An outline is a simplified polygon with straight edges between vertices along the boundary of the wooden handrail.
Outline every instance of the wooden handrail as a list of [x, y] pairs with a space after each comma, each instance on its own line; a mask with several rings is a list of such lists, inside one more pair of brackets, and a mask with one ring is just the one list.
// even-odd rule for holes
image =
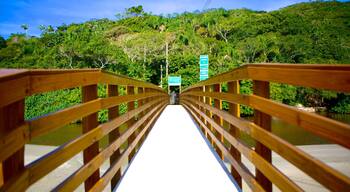
[[[272, 183], [283, 191], [301, 191], [303, 190], [271, 164], [271, 151], [275, 152], [327, 188], [333, 191], [342, 191], [350, 189], [350, 178], [294, 146], [271, 132], [270, 120], [272, 116], [279, 118], [291, 124], [296, 125], [314, 134], [350, 149], [350, 125], [321, 116], [314, 113], [305, 112], [293, 107], [269, 99], [269, 82], [274, 82], [321, 89], [326, 89], [341, 92], [350, 92], [350, 65], [316, 65], [294, 64], [249, 64], [233, 70], [213, 77], [189, 87], [180, 94], [180, 101], [198, 123], [212, 145], [219, 150], [218, 155], [223, 154], [229, 160], [233, 167], [232, 174], [236, 180], [244, 179], [253, 191], [272, 191]], [[254, 108], [255, 117], [254, 122], [247, 121], [236, 116], [239, 105], [244, 105]], [[253, 80], [254, 93], [249, 95], [240, 94], [237, 88], [240, 80]], [[242, 154], [256, 166], [256, 176], [251, 175], [236, 154]], [[239, 132], [243, 132], [251, 136], [257, 143], [255, 148], [249, 148], [243, 141], [238, 138]], [[227, 83], [229, 87], [229, 93], [222, 92], [217, 87]], [[223, 101], [229, 102], [229, 113], [219, 107]], [[222, 120], [230, 124], [230, 129], [224, 128]], [[230, 144], [229, 149], [224, 143], [226, 139]], [[214, 99], [214, 107], [210, 101]], [[223, 119], [219, 122], [217, 118]], [[235, 91], [231, 90], [236, 87]], [[223, 135], [224, 139], [219, 135]]]
[[[85, 190], [95, 190], [96, 183], [106, 183], [105, 175], [99, 177], [99, 168], [104, 161], [111, 160], [110, 164], [119, 163], [120, 159], [111, 158], [119, 154], [119, 149], [122, 143], [127, 142], [129, 147], [122, 154], [121, 158], [133, 158], [129, 154], [137, 148], [146, 136], [149, 130], [161, 112], [168, 103], [168, 94], [160, 88], [152, 84], [104, 71], [91, 69], [73, 70], [14, 70], [0, 70], [0, 164], [2, 168], [0, 172], [0, 191], [24, 191], [33, 184], [59, 166], [80, 152], [84, 151], [84, 166], [79, 169], [81, 173], [75, 172], [56, 188], [57, 190], [64, 186], [78, 186], [85, 181]], [[82, 87], [83, 95], [83, 103], [79, 104], [48, 114], [24, 121], [24, 100], [27, 96], [68, 88]], [[34, 138], [48, 133], [83, 117], [84, 130], [83, 134], [25, 166], [24, 161], [24, 145]], [[100, 125], [97, 121], [97, 113], [105, 109], [109, 109], [109, 121]], [[97, 98], [97, 84], [108, 85], [108, 98]], [[105, 136], [111, 134], [117, 137], [110, 137], [108, 147], [99, 153], [98, 141]], [[137, 88], [136, 94], [118, 95], [118, 86]], [[118, 106], [124, 104], [138, 102], [138, 108], [129, 108], [127, 112], [121, 115]], [[114, 166], [112, 172], [108, 172], [108, 183], [117, 172], [121, 173], [120, 166]], [[120, 133], [119, 127], [127, 123], [128, 128], [125, 133]], [[113, 181], [111, 186], [115, 187], [116, 181]], [[76, 175], [80, 176], [77, 181]]]
[[297, 64], [246, 64], [241, 67], [219, 75], [215, 76], [204, 81], [202, 81], [183, 90], [185, 92], [196, 87], [199, 87], [207, 85], [212, 85], [216, 83], [232, 82], [232, 81], [248, 79], [290, 84], [293, 85], [331, 90], [345, 92], [350, 92], [350, 79], [349, 72], [350, 68], [349, 65], [319, 65]]

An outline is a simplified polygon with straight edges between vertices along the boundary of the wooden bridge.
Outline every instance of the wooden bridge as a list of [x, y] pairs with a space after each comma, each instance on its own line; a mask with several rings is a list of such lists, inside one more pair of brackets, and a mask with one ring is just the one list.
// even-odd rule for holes
[[[186, 89], [181, 93], [179, 106], [170, 106], [168, 94], [155, 85], [99, 70], [16, 70], [6, 69], [0, 71], [0, 191], [24, 191], [79, 153], [83, 153], [84, 164], [68, 177], [58, 183], [51, 191], [73, 191], [83, 184], [85, 191], [103, 191], [108, 186], [117, 191], [241, 191], [244, 181], [252, 191], [272, 191], [272, 185], [282, 191], [305, 191], [272, 163], [272, 151], [279, 155], [326, 188], [332, 191], [350, 191], [350, 179], [348, 174], [334, 168], [281, 138], [271, 132], [271, 118], [275, 117], [302, 128], [348, 150], [350, 146], [350, 125], [339, 122], [313, 113], [305, 112], [269, 99], [269, 82], [337, 91], [346, 93], [350, 93], [350, 65], [340, 65], [249, 64], [198, 83]], [[81, 87], [82, 103], [42, 116], [28, 120], [24, 119], [26, 97], [46, 92]], [[83, 134], [28, 164], [24, 163], [24, 148], [32, 139], [49, 133], [82, 118]], [[239, 93], [239, 80], [253, 80], [252, 94], [247, 95]], [[254, 120], [250, 121], [240, 118], [240, 105], [248, 106], [254, 109]], [[97, 116], [101, 110], [108, 110], [108, 122], [99, 124]], [[257, 142], [253, 148], [240, 139], [242, 134], [248, 135]], [[108, 97], [98, 97], [97, 86], [108, 86]], [[255, 166], [255, 171], [250, 171], [242, 161], [243, 156]], [[108, 146], [100, 150], [99, 141], [108, 136]], [[105, 161], [109, 161], [109, 168], [103, 173], [100, 168]], [[121, 115], [119, 108], [122, 104], [127, 105], [127, 111]], [[126, 162], [127, 171], [121, 170]], [[128, 127], [123, 132], [121, 126]], [[226, 166], [223, 162], [228, 162], [231, 166]], [[227, 86], [227, 91], [221, 87]], [[223, 109], [223, 103], [228, 106]]]

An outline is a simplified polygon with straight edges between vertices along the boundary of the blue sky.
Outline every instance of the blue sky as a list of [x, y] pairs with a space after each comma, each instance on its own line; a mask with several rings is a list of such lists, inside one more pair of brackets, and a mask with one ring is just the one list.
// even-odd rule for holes
[[[189, 11], [202, 10], [205, 5], [207, 0], [123, 0], [39, 0], [0, 0], [0, 36], [8, 37], [11, 33], [24, 32], [20, 27], [21, 24], [29, 24], [29, 29], [28, 33], [31, 35], [40, 35], [39, 25], [49, 25], [58, 26], [64, 23], [69, 24], [74, 22], [77, 23], [83, 22], [95, 18], [106, 18], [115, 19], [115, 14], [123, 12], [126, 8], [137, 5], [143, 5], [145, 11], [155, 14], [182, 13], [180, 12]], [[223, 8], [227, 9], [246, 8], [257, 10], [262, 10], [269, 11], [274, 10], [296, 3], [306, 1], [304, 0], [211, 0], [207, 8]]]

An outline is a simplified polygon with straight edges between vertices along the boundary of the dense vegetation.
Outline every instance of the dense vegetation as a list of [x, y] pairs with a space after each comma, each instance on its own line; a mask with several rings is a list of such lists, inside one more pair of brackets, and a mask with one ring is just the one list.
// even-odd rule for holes
[[[161, 65], [167, 71], [165, 67], [169, 62], [169, 74], [181, 75], [185, 87], [199, 81], [198, 73], [199, 69], [198, 62], [200, 54], [208, 54], [210, 59], [210, 76], [224, 72], [246, 63], [276, 62], [285, 63], [315, 63], [338, 64], [350, 63], [350, 2], [313, 2], [293, 5], [273, 12], [254, 11], [246, 9], [229, 10], [219, 9], [208, 10], [203, 12], [163, 15], [159, 16], [145, 13], [141, 6], [130, 8], [122, 14], [117, 14], [116, 20], [100, 19], [78, 24], [62, 25], [57, 27], [49, 26], [40, 26], [42, 33], [40, 37], [27, 37], [27, 31], [30, 26], [22, 25], [25, 33], [12, 35], [6, 40], [0, 37], [0, 67], [13, 68], [101, 68], [125, 75], [159, 84]], [[271, 94], [273, 99], [287, 104], [294, 105], [299, 103], [305, 106], [322, 106], [333, 112], [342, 113], [350, 113], [350, 98], [349, 94], [303, 88], [280, 84], [271, 84]], [[79, 102], [79, 91], [71, 90], [66, 95], [69, 99], [62, 98], [56, 105], [43, 105], [42, 108], [55, 106], [59, 108], [74, 102]], [[250, 93], [251, 81], [242, 81], [242, 93]], [[30, 97], [27, 102], [38, 107], [35, 97]], [[244, 108], [243, 113], [247, 115], [252, 113], [250, 109]], [[166, 77], [163, 82], [166, 87]], [[35, 116], [29, 114], [28, 118]]]

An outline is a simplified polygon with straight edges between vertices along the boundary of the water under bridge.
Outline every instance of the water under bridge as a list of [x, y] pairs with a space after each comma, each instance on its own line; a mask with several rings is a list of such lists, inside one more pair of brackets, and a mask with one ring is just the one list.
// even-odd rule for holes
[[[193, 85], [182, 91], [180, 95], [180, 105], [169, 105], [169, 96], [164, 90], [152, 84], [103, 71], [90, 69], [74, 70], [34, 70], [4, 69], [0, 71], [0, 191], [25, 191], [44, 180], [55, 184], [51, 189], [37, 188], [35, 190], [70, 191], [78, 190], [93, 191], [103, 191], [112, 190], [120, 192], [149, 191], [237, 191], [245, 190], [258, 191], [298, 191], [311, 190], [303, 184], [309, 180], [319, 186], [316, 190], [350, 191], [350, 165], [346, 157], [331, 163], [317, 157], [313, 152], [293, 145], [271, 131], [271, 118], [278, 118], [290, 124], [295, 125], [334, 144], [338, 150], [333, 153], [321, 154], [328, 158], [349, 154], [350, 142], [350, 125], [274, 101], [270, 97], [270, 82], [350, 93], [350, 65], [260, 64], [249, 64]], [[81, 103], [29, 120], [24, 119], [26, 97], [58, 90], [75, 88], [80, 86], [82, 98]], [[76, 138], [42, 155], [33, 161], [25, 163], [25, 153], [31, 140], [50, 133], [80, 118], [82, 122], [82, 133]], [[303, 174], [303, 181], [294, 178], [279, 165], [278, 161], [286, 162]], [[240, 105], [254, 108], [254, 120], [248, 120], [240, 117]], [[61, 166], [82, 153], [82, 165], [70, 170]], [[61, 180], [47, 179], [56, 169], [65, 169], [70, 174]], [[252, 80], [251, 94], [241, 94], [239, 85], [241, 80]], [[104, 110], [108, 111], [108, 121], [103, 123], [98, 122], [98, 113]], [[107, 86], [107, 96], [99, 97], [98, 86]], [[242, 136], [250, 137], [256, 143], [252, 146], [242, 140]], [[100, 147], [99, 141], [108, 136], [108, 146]], [[121, 113], [120, 107], [126, 106], [126, 112]]]

